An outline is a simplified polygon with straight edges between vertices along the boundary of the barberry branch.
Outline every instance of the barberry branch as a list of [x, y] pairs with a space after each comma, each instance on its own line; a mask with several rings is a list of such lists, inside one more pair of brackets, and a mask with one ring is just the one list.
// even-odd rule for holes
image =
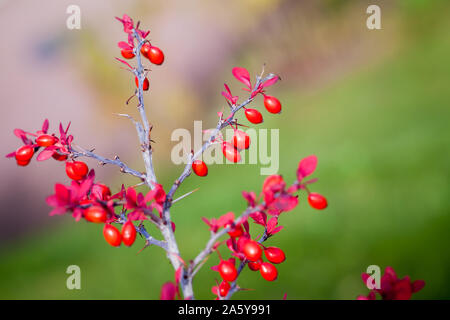
[[[248, 261], [249, 260], [245, 259], [241, 261], [239, 266], [237, 270], [237, 276], [236, 280], [231, 283], [230, 288], [228, 293], [225, 297], [221, 297], [221, 300], [229, 300], [232, 296], [235, 293], [240, 290], [239, 286], [237, 285], [237, 281], [242, 271], [245, 267], [247, 265]], [[268, 229], [265, 229], [263, 234], [259, 240], [257, 241], [261, 244], [268, 239], [267, 230]]]
[[138, 108], [143, 125], [143, 130], [137, 130], [141, 145], [141, 150], [146, 170], [146, 182], [152, 190], [157, 182], [156, 176], [153, 165], [152, 156], [152, 150], [150, 138], [152, 126], [150, 124], [147, 117], [145, 109], [143, 93], [143, 84], [145, 77], [145, 72], [141, 58], [141, 47], [147, 41], [141, 38], [137, 31], [133, 28], [133, 37], [137, 40], [137, 45], [134, 49], [134, 53], [137, 59], [137, 67], [133, 71], [138, 80], [137, 96], [139, 101]]
[[[209, 255], [213, 252], [214, 246], [218, 240], [228, 232], [232, 228], [229, 226], [224, 228], [217, 232], [211, 234], [211, 236], [207, 243], [205, 247], [194, 259], [191, 263], [189, 267], [191, 271], [190, 274], [193, 274], [193, 270]], [[241, 215], [241, 216], [236, 219], [235, 223], [238, 224], [244, 219], [254, 212], [258, 212], [262, 209], [258, 206], [259, 207], [248, 207]]]
[[72, 156], [72, 158], [85, 157], [93, 158], [99, 161], [100, 165], [110, 164], [115, 165], [119, 167], [121, 172], [129, 174], [139, 178], [145, 182], [146, 175], [143, 173], [130, 168], [117, 157], [117, 156], [113, 159], [109, 159], [99, 155], [91, 151], [82, 148], [77, 146], [79, 151], [75, 150], [72, 146], [69, 150]]

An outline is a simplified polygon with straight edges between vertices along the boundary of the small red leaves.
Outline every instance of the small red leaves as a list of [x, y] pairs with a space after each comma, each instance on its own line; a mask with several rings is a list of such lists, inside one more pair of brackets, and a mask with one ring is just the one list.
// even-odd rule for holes
[[239, 97], [237, 96], [233, 96], [230, 90], [230, 89], [227, 84], [224, 84], [225, 90], [227, 91], [222, 91], [222, 93], [221, 94], [228, 100], [231, 105], [235, 105], [237, 102]]
[[115, 59], [124, 64], [129, 68], [132, 69], [134, 68], [127, 62], [121, 59], [116, 57]]
[[174, 283], [170, 282], [165, 282], [167, 283], [164, 283], [161, 289], [160, 298], [160, 300], [175, 300], [176, 295], [178, 290], [176, 285]]
[[232, 73], [237, 80], [241, 82], [249, 88], [247, 89], [251, 89], [252, 88], [250, 79], [250, 75], [248, 71], [244, 68], [239, 67], [235, 67], [232, 69]]
[[299, 162], [299, 164], [297, 172], [297, 178], [299, 182], [304, 178], [310, 175], [315, 171], [317, 164], [317, 158], [314, 154], [303, 159]]

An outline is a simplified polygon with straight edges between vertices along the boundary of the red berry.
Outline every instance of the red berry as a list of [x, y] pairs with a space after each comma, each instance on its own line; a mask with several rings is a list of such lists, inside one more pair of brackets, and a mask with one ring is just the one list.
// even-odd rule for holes
[[246, 109], [245, 111], [245, 115], [248, 121], [254, 124], [258, 124], [263, 122], [263, 118], [261, 113], [258, 110], [254, 109]]
[[54, 145], [58, 140], [56, 137], [46, 134], [42, 134], [44, 135], [40, 135], [36, 140], [36, 144], [42, 147], [46, 147]]
[[320, 194], [316, 193], [309, 193], [308, 197], [308, 201], [311, 206], [312, 207], [319, 210], [325, 209], [327, 206], [327, 201], [325, 197]]
[[123, 243], [127, 246], [131, 246], [134, 242], [136, 238], [136, 234], [137, 234], [135, 227], [131, 221], [128, 221], [123, 225], [122, 230], [122, 237]]
[[[147, 77], [146, 77], [143, 82], [143, 89], [144, 91], [148, 91], [149, 89], [149, 81]], [[139, 81], [137, 77], [135, 77], [135, 83], [137, 88], [139, 88]]]
[[248, 262], [248, 266], [250, 270], [255, 271], [260, 270], [261, 264], [262, 264], [262, 260], [257, 260], [259, 261], [251, 262], [253, 261]]
[[160, 65], [164, 62], [164, 58], [165, 58], [163, 53], [162, 50], [157, 47], [153, 46], [151, 46], [148, 52], [148, 58], [152, 64]]
[[149, 43], [144, 43], [141, 48], [141, 52], [144, 57], [149, 58], [149, 53], [151, 46]]
[[226, 297], [231, 287], [229, 283], [226, 281], [222, 281], [219, 286], [219, 291], [220, 297]]
[[[236, 227], [232, 228], [228, 231], [228, 235], [229, 235], [234, 238], [240, 237], [243, 233], [244, 231], [242, 227], [242, 225], [238, 225], [240, 226], [234, 226]], [[230, 225], [226, 225], [227, 228]]]
[[121, 55], [126, 59], [131, 59], [135, 57], [134, 52], [133, 54], [133, 49], [122, 49], [121, 51]]
[[276, 98], [272, 96], [266, 96], [268, 95], [264, 96], [264, 104], [268, 112], [276, 114], [281, 112], [281, 105], [280, 101]]
[[244, 132], [240, 130], [235, 130], [233, 138], [233, 142], [234, 146], [238, 149], [248, 149], [250, 145], [250, 137]]
[[267, 247], [264, 251], [267, 260], [273, 263], [278, 264], [284, 262], [286, 258], [285, 255], [285, 254], [280, 248], [276, 247]]
[[260, 272], [263, 278], [268, 281], [273, 281], [277, 279], [278, 273], [278, 272], [275, 266], [270, 263], [264, 262], [263, 262], [260, 267]]
[[225, 260], [222, 260], [219, 265], [219, 272], [223, 280], [231, 282], [235, 280], [237, 278], [238, 274], [236, 269], [233, 263], [229, 261]]
[[73, 180], [80, 180], [84, 178], [87, 174], [89, 170], [87, 165], [83, 162], [79, 161], [76, 161], [72, 162], [66, 162], [66, 172], [69, 178]]
[[222, 151], [224, 155], [229, 161], [234, 162], [240, 162], [241, 160], [241, 156], [238, 150], [229, 142], [223, 142], [222, 147]]
[[203, 161], [199, 160], [195, 160], [192, 164], [192, 169], [196, 175], [203, 177], [207, 175], [208, 173], [208, 168], [206, 164]]
[[28, 165], [29, 162], [34, 154], [34, 149], [32, 146], [28, 145], [24, 145], [17, 149], [15, 153], [15, 157], [19, 165], [19, 161], [20, 162], [22, 166], [26, 161]]
[[105, 224], [105, 226], [103, 232], [104, 237], [107, 242], [112, 246], [116, 247], [120, 246], [122, 239], [122, 237], [120, 231], [115, 227], [109, 224]]
[[262, 254], [262, 250], [258, 242], [254, 241], [255, 240], [251, 240], [247, 242], [246, 242], [244, 246], [243, 247], [243, 252], [248, 260], [251, 261], [256, 261], [260, 259]]
[[68, 156], [69, 155], [63, 154], [61, 154], [57, 152], [54, 152], [52, 156], [55, 160], [59, 161], [63, 161], [67, 160]]
[[[89, 207], [84, 210], [84, 216], [87, 221], [94, 223], [105, 223], [107, 219], [107, 212], [103, 207], [96, 205], [94, 205]], [[83, 203], [79, 202], [82, 204], [86, 204], [88, 203]]]
[[22, 166], [27, 166], [30, 162], [30, 160], [26, 161], [20, 161], [18, 160], [16, 161], [17, 165]]

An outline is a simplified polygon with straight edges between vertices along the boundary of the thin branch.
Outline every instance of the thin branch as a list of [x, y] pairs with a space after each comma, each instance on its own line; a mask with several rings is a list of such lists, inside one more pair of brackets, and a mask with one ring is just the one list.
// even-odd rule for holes
[[72, 154], [73, 158], [82, 157], [86, 157], [93, 158], [99, 161], [102, 165], [106, 164], [110, 164], [115, 165], [119, 167], [121, 172], [129, 174], [139, 178], [144, 181], [147, 176], [143, 173], [130, 168], [117, 157], [114, 159], [109, 159], [99, 155], [91, 151], [82, 148], [78, 146], [76, 147], [81, 151], [75, 150], [73, 147], [69, 150]]
[[[231, 226], [228, 226], [215, 233], [212, 234], [204, 249], [199, 253], [191, 263], [189, 267], [191, 271], [195, 269], [205, 258], [213, 252], [213, 248], [217, 241], [230, 230]], [[262, 209], [258, 206], [256, 207], [249, 207], [236, 219], [236, 223], [238, 223], [251, 214], [259, 211]], [[192, 272], [191, 273], [191, 277], [193, 277]]]
[[[146, 240], [146, 247], [150, 245], [153, 245], [158, 246], [162, 248], [167, 251], [167, 243], [164, 241], [158, 240], [154, 238], [150, 235], [142, 223], [138, 226], [134, 226], [137, 232], [143, 236]], [[120, 224], [125, 224], [127, 221], [126, 217], [122, 214], [120, 219], [116, 221]]]
[[143, 84], [145, 77], [145, 72], [144, 68], [142, 64], [141, 53], [141, 48], [146, 41], [146, 40], [141, 38], [137, 31], [133, 28], [133, 36], [138, 41], [137, 45], [134, 50], [135, 55], [137, 60], [137, 68], [134, 69], [134, 73], [138, 80], [138, 86], [137, 95], [139, 102], [138, 108], [143, 126], [142, 132], [138, 132], [139, 137], [141, 144], [141, 149], [144, 162], [146, 170], [146, 179], [147, 183], [152, 190], [157, 181], [153, 166], [152, 157], [152, 149], [150, 141], [151, 140], [150, 136], [152, 127], [149, 123], [146, 113], [144, 105], [143, 88]]
[[[229, 300], [232, 296], [235, 293], [240, 290], [239, 286], [237, 284], [238, 277], [239, 277], [242, 271], [245, 267], [246, 266], [248, 261], [245, 258], [240, 264], [237, 270], [237, 278], [230, 284], [230, 288], [227, 295], [220, 300]], [[266, 229], [265, 229], [264, 233], [258, 241], [260, 244], [267, 240], [268, 238], [267, 234]]]
[[168, 193], [165, 205], [166, 209], [170, 208], [173, 197], [175, 193], [183, 181], [190, 175], [191, 171], [192, 162], [200, 156], [208, 147], [212, 145], [220, 131], [234, 121], [234, 116], [238, 111], [246, 106], [253, 101], [255, 97], [252, 97], [254, 91], [258, 89], [259, 85], [265, 81], [277, 76], [273, 74], [270, 74], [264, 78], [258, 77], [255, 85], [251, 93], [249, 98], [237, 106], [232, 106], [231, 114], [224, 120], [220, 118], [215, 129], [211, 133], [210, 137], [194, 155], [189, 158], [188, 162], [185, 167], [178, 179], [177, 178]]

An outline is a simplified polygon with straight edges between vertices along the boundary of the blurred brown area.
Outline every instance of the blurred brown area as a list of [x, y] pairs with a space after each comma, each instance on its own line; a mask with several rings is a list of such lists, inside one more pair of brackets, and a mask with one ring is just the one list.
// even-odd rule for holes
[[[364, 12], [368, 2], [332, 1], [257, 0], [211, 1], [202, 0], [188, 1], [76, 1], [81, 9], [81, 30], [66, 29], [66, 9], [73, 1], [0, 1], [0, 31], [3, 47], [0, 63], [0, 83], [2, 151], [5, 155], [20, 146], [20, 141], [11, 134], [15, 127], [34, 132], [38, 130], [46, 117], [50, 120], [50, 130], [55, 132], [60, 121], [65, 125], [72, 121], [70, 132], [75, 136], [75, 143], [86, 148], [96, 148], [97, 153], [110, 157], [117, 154], [124, 161], [137, 169], [142, 169], [134, 129], [128, 121], [113, 115], [118, 112], [136, 115], [134, 99], [127, 107], [124, 102], [134, 91], [132, 76], [113, 59], [120, 55], [116, 43], [125, 39], [121, 26], [113, 17], [127, 13], [151, 30], [150, 40], [166, 53], [166, 63], [160, 67], [153, 67], [150, 76], [151, 93], [146, 96], [148, 114], [154, 126], [155, 150], [155, 165], [165, 170], [170, 152], [170, 134], [175, 128], [184, 127], [191, 129], [194, 119], [204, 119], [213, 126], [215, 113], [224, 104], [220, 94], [224, 82], [231, 81], [231, 67], [239, 64], [248, 68], [253, 73], [259, 73], [265, 62], [267, 71], [278, 71], [282, 78], [299, 86], [298, 91], [332, 80], [335, 74], [361, 67], [370, 59], [377, 59], [380, 53], [372, 36], [371, 41], [364, 37]], [[45, 197], [51, 194], [55, 182], [68, 183], [63, 164], [51, 160], [41, 163], [32, 162], [27, 168], [18, 168], [13, 160], [2, 157], [0, 166], [2, 181], [0, 192], [2, 207], [0, 214], [0, 244], [50, 223], [58, 223], [62, 219], [49, 219]], [[126, 179], [114, 168], [100, 168], [90, 159], [87, 163], [97, 171], [98, 179], [119, 186]], [[389, 37], [376, 42], [384, 41], [395, 51], [395, 34], [390, 33]], [[392, 23], [387, 9], [382, 23]], [[393, 5], [388, 1], [379, 1], [387, 7]], [[389, 52], [385, 47], [382, 54]]]

